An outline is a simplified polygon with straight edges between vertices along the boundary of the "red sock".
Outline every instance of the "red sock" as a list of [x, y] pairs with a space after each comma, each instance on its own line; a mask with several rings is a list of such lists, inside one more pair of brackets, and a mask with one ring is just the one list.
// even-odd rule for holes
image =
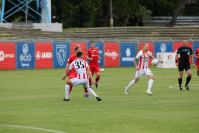
[[89, 84], [91, 87], [91, 78], [89, 78]]
[[74, 85], [70, 85], [69, 95], [71, 93], [73, 86]]
[[97, 84], [100, 79], [100, 76], [97, 76], [96, 78], [96, 82]]

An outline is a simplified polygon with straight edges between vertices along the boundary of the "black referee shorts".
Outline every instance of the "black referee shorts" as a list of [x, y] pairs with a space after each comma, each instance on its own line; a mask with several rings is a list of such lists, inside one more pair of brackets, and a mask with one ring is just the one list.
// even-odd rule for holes
[[178, 70], [180, 71], [184, 71], [185, 70], [186, 71], [190, 69], [190, 63], [179, 63], [178, 66]]

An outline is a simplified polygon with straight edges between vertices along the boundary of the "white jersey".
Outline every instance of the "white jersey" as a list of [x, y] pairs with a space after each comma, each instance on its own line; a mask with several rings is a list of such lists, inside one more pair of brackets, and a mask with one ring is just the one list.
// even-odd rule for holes
[[70, 63], [69, 70], [74, 70], [76, 73], [76, 78], [81, 79], [88, 79], [87, 71], [86, 70], [89, 66], [87, 62], [84, 60], [80, 58], [75, 59], [71, 64]]
[[136, 58], [137, 59], [139, 59], [138, 64], [139, 71], [140, 70], [147, 69], [149, 65], [149, 59], [152, 55], [153, 54], [149, 51], [143, 52], [145, 51], [141, 50], [137, 53]]

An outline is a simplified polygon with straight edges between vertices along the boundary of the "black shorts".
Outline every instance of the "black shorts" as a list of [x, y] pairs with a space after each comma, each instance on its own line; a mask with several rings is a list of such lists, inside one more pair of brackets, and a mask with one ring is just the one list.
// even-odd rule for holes
[[178, 67], [179, 72], [180, 71], [184, 71], [185, 70], [186, 71], [190, 69], [190, 63], [188, 64], [185, 63], [181, 64], [179, 62]]

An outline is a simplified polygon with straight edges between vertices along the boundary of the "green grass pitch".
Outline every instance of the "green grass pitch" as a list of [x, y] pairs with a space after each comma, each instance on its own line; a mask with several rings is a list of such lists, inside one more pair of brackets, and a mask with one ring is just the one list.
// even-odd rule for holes
[[[99, 90], [94, 89], [102, 99], [102, 102], [97, 102], [95, 98], [88, 100], [83, 97], [83, 89], [80, 87], [75, 87], [71, 95], [71, 102], [63, 102], [64, 92], [64, 83], [61, 79], [64, 69], [38, 70], [24, 70], [0, 71], [0, 133], [42, 133], [49, 132], [60, 133], [61, 131], [67, 133], [199, 133], [199, 77], [196, 76], [196, 69], [193, 70], [193, 77], [190, 86], [191, 91], [179, 91], [177, 85], [177, 69], [162, 69], [152, 68], [155, 78], [153, 90], [153, 95], [149, 96], [145, 93], [147, 85], [147, 78], [143, 76], [135, 87], [131, 89], [128, 96], [124, 96], [124, 88], [134, 75], [135, 71], [135, 68], [105, 68], [105, 70], [102, 74], [100, 88]], [[185, 83], [185, 77], [182, 82]]]

